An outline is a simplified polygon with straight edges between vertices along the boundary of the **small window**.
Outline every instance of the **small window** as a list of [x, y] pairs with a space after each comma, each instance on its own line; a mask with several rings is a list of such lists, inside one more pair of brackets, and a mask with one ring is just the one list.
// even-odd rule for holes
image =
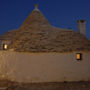
[[77, 53], [76, 56], [77, 60], [82, 60], [82, 54], [81, 53]]
[[3, 49], [6, 50], [7, 50], [7, 44], [3, 44]]

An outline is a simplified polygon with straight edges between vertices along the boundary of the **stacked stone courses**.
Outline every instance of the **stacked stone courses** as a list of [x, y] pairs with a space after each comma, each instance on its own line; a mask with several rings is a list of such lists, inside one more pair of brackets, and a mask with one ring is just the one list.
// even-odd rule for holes
[[40, 11], [34, 10], [32, 12], [27, 18], [24, 22], [19, 29], [12, 31], [10, 31], [0, 37], [0, 40], [10, 40], [11, 42], [11, 43], [8, 48], [8, 50], [13, 49], [14, 51], [25, 52], [64, 52], [81, 51], [90, 51], [90, 41], [83, 35], [78, 32], [76, 32], [70, 29], [64, 29], [53, 27], [43, 15]]

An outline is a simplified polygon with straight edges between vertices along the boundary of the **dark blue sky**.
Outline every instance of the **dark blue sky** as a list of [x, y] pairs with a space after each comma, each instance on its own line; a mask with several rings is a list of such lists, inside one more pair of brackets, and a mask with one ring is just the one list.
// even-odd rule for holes
[[90, 40], [90, 0], [0, 0], [0, 35], [1, 35], [10, 30], [13, 30], [19, 28], [28, 15], [29, 15], [34, 8], [35, 3], [38, 3], [39, 4], [39, 8], [40, 10], [46, 17], [52, 25], [57, 27], [64, 28], [71, 28], [76, 31], [77, 29], [77, 20], [80, 19], [85, 19], [87, 22], [87, 26], [86, 24], [87, 30], [87, 36]]

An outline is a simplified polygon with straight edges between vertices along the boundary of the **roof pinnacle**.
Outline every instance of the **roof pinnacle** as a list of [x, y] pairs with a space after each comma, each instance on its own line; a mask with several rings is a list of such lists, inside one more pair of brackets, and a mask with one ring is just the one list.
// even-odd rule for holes
[[35, 4], [35, 8], [38, 8], [38, 4]]
[[40, 10], [38, 8], [38, 4], [35, 4], [35, 9], [33, 10]]

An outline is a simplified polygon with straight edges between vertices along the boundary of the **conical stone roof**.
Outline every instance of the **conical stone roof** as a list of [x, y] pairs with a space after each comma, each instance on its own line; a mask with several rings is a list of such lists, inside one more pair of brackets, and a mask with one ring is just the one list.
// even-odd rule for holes
[[26, 19], [22, 25], [21, 28], [28, 28], [29, 30], [29, 27], [35, 25], [39, 25], [44, 26], [42, 25], [46, 26], [50, 25], [48, 21], [44, 16], [39, 10], [33, 10], [32, 12]]
[[73, 31], [74, 30], [64, 29], [56, 28], [50, 25], [50, 24], [46, 18], [44, 16], [39, 10], [36, 9], [32, 11], [32, 12], [27, 18], [18, 30], [12, 31], [7, 33], [0, 37], [1, 38], [11, 40], [11, 44], [9, 45], [8, 49], [14, 49], [15, 51], [24, 52], [63, 52], [80, 51], [90, 51], [90, 42], [86, 37], [82, 35], [77, 32]]

